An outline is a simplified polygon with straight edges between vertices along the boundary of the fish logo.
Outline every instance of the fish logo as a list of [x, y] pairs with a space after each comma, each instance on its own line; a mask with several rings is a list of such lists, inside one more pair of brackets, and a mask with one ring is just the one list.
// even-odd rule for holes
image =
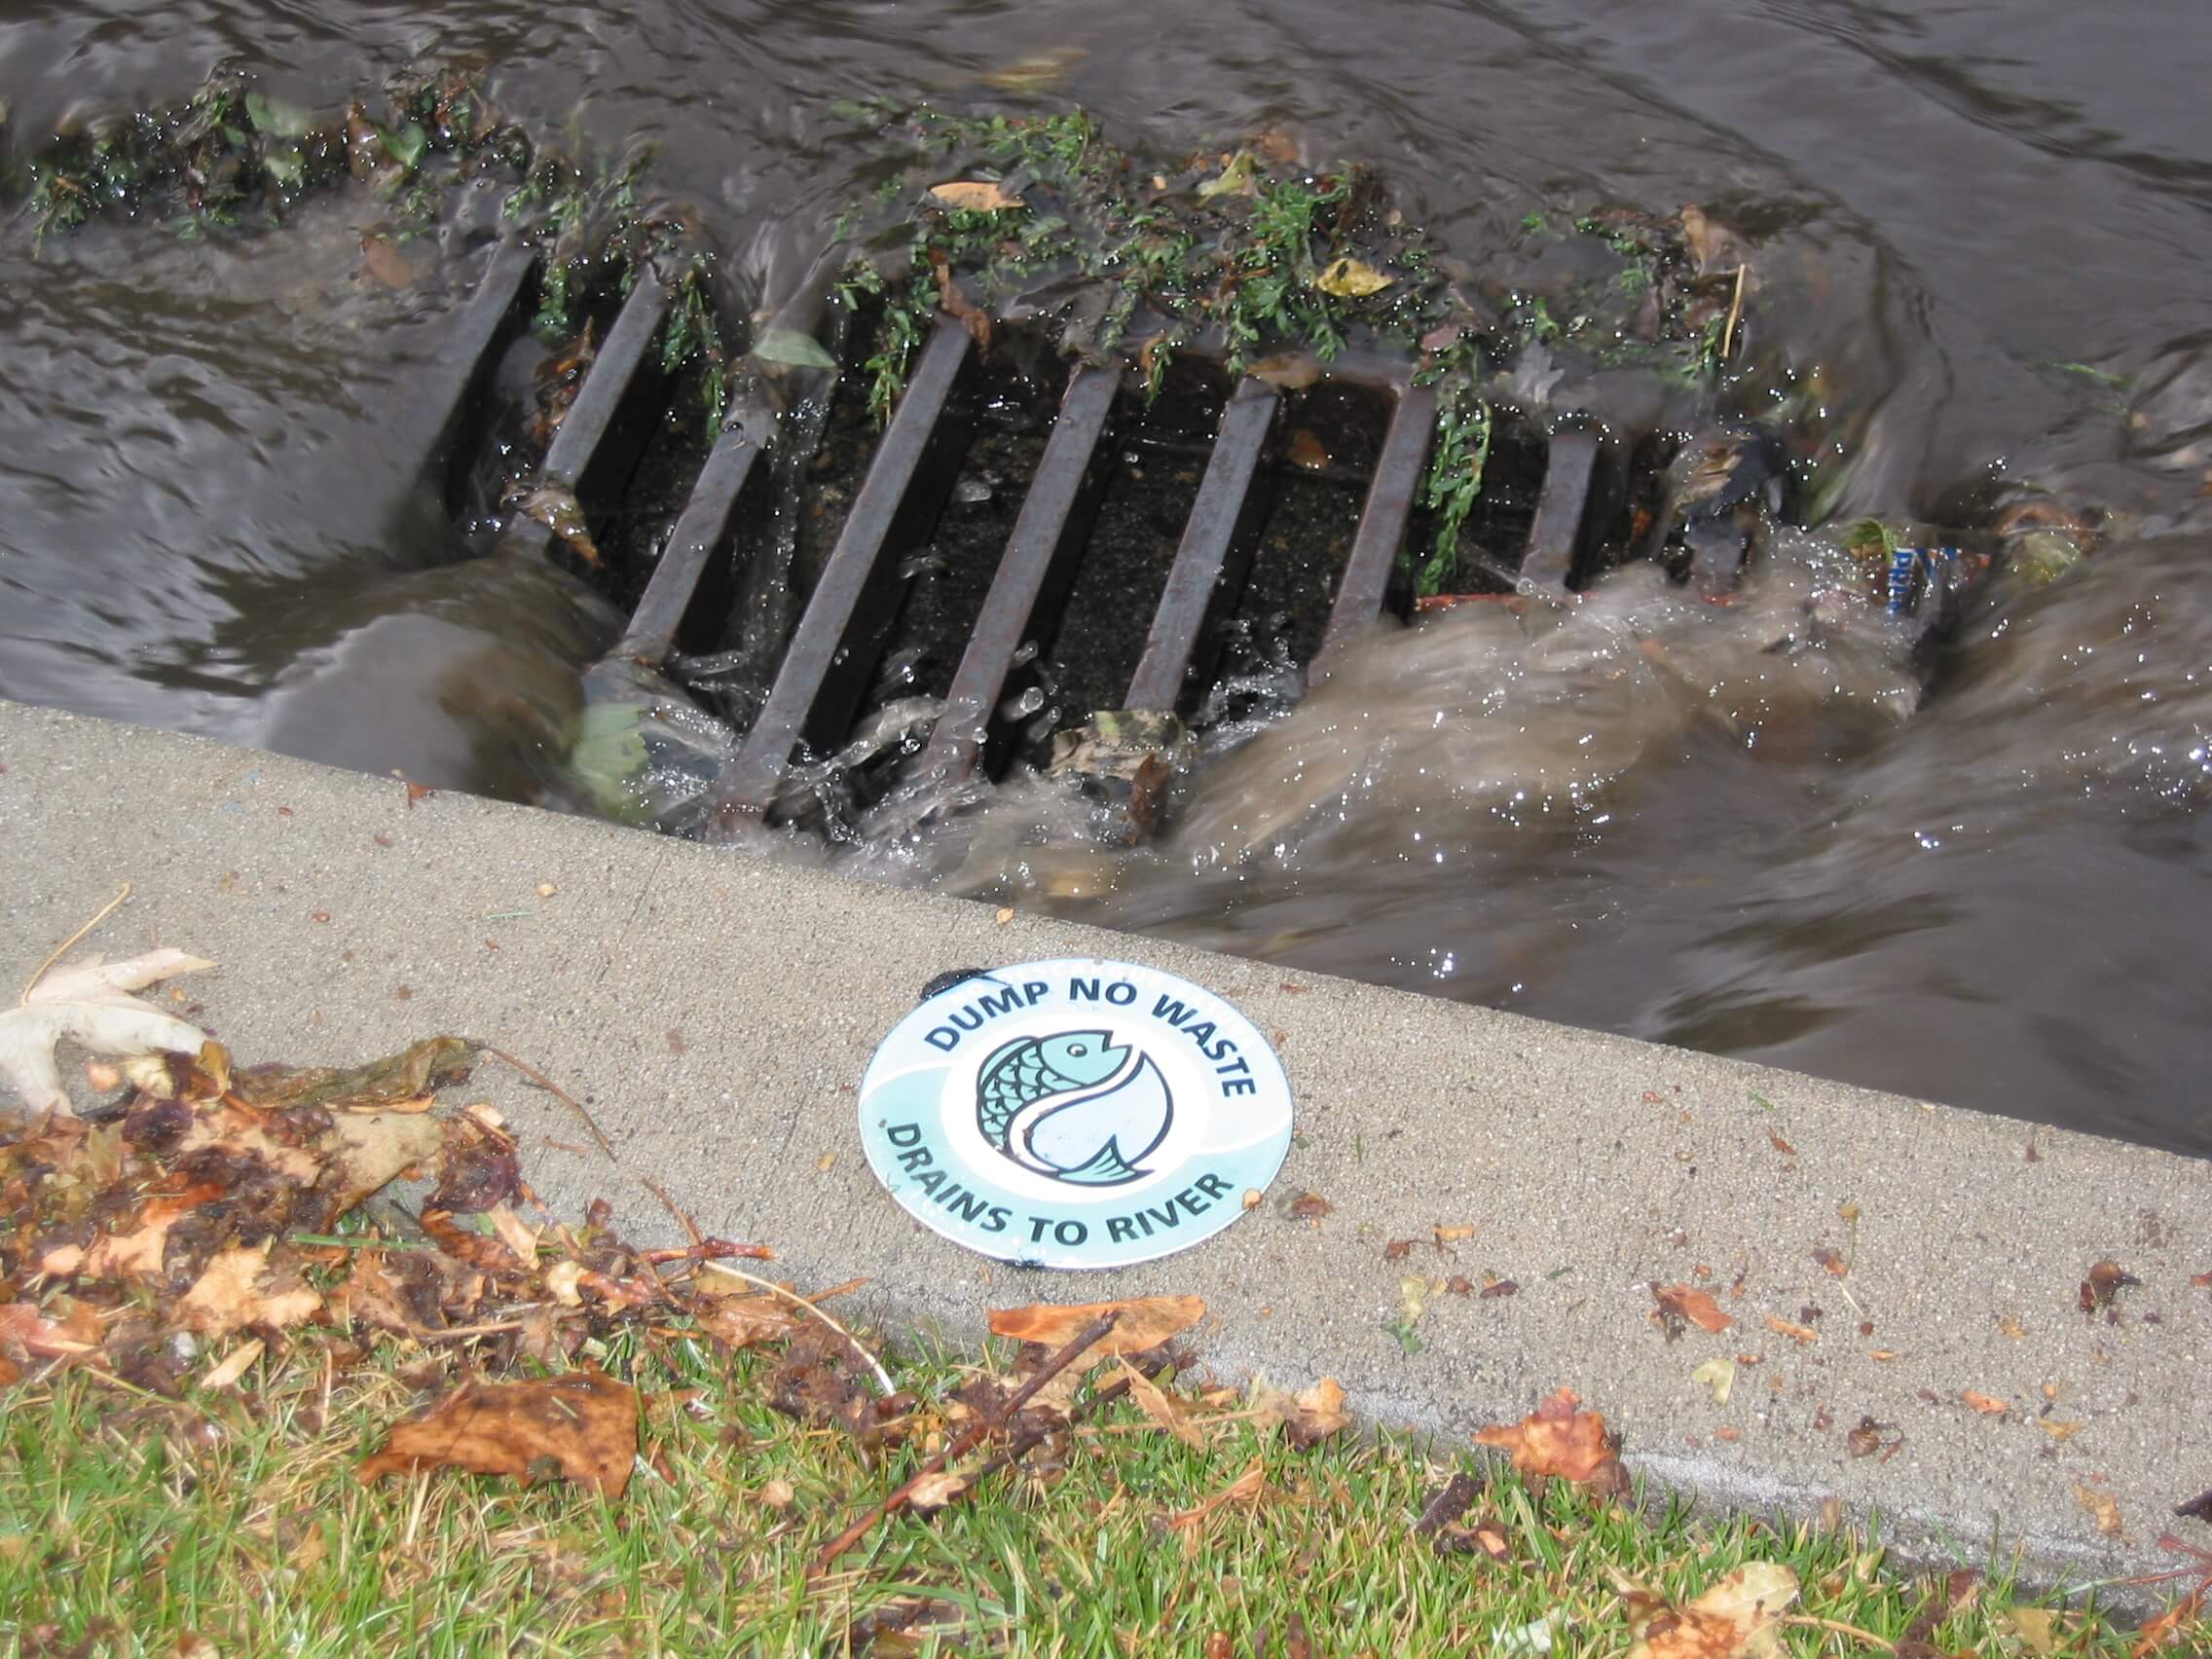
[[1131, 1044], [1116, 1044], [1105, 1030], [1081, 1030], [1014, 1039], [990, 1052], [977, 1076], [977, 1123], [984, 1139], [1003, 1156], [1030, 1172], [1080, 1186], [1107, 1186], [1133, 1180], [1148, 1172], [1137, 1165], [1166, 1135], [1173, 1110], [1169, 1088], [1155, 1062]]

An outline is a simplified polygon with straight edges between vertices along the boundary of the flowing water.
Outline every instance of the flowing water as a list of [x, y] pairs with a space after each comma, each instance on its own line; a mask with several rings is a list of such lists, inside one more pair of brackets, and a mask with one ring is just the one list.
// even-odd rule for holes
[[[1473, 607], [1374, 638], [1322, 692], [1206, 761], [1159, 846], [1113, 861], [1032, 844], [1067, 805], [1030, 785], [945, 828], [838, 856], [878, 874], [985, 892], [1243, 953], [1779, 1063], [1991, 1110], [2212, 1153], [2202, 996], [2212, 980], [2212, 342], [2201, 275], [2212, 262], [2212, 21], [2174, 7], [1958, 4], [1399, 0], [799, 4], [16, 0], [0, 16], [0, 92], [17, 148], [98, 111], [171, 99], [219, 63], [245, 68], [276, 93], [324, 108], [414, 56], [490, 62], [505, 109], [613, 160], [657, 141], [654, 187], [693, 208], [736, 307], [785, 296], [878, 161], [830, 112], [845, 94], [1015, 109], [1086, 104], [1126, 148], [1168, 158], [1274, 127], [1319, 157], [1364, 160], [1491, 284], [1539, 276], [1547, 245], [1521, 225], [1532, 205], [1702, 203], [1748, 237], [1763, 283], [1751, 348], [1804, 392], [1790, 419], [1827, 447], [1830, 513], [1945, 519], [1996, 483], [2040, 485], [2113, 515], [2096, 558], [2053, 585], [1986, 584], [1932, 675], [1872, 624], [1808, 628], [1802, 600], [1819, 548], [1789, 539], [1740, 608], [1689, 607], [1635, 570], [1574, 611]], [[103, 226], [34, 248], [20, 219], [0, 240], [0, 692], [528, 799], [615, 618], [553, 571], [479, 562], [414, 474], [413, 407], [471, 270], [462, 222], [391, 262], [363, 255], [381, 204], [342, 191], [284, 230], [182, 241], [158, 225]]]

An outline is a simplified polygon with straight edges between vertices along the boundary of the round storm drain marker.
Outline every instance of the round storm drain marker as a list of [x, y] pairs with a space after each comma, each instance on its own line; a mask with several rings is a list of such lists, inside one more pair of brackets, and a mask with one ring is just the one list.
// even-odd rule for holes
[[1254, 1025], [1220, 997], [1177, 977], [1134, 964], [1064, 958], [1007, 967], [933, 985], [937, 988], [884, 1039], [866, 1071], [860, 1101], [861, 1134], [870, 1165], [901, 1205], [938, 1234], [998, 1260], [1069, 1269], [1112, 1268], [1149, 1260], [1196, 1245], [1239, 1218], [1246, 1193], [1268, 1187], [1290, 1145], [1291, 1091], [1275, 1053]]

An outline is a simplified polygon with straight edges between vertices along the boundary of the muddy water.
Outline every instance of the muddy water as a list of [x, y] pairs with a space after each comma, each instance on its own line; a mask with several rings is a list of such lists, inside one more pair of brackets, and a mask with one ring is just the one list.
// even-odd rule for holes
[[[1916, 710], [1910, 668], [1856, 633], [1776, 655], [1796, 601], [1788, 568], [1721, 627], [1631, 579], [1580, 617], [1464, 615], [1374, 642], [1325, 694], [1213, 765], [1156, 852], [1087, 871], [1023, 854], [1016, 830], [1057, 808], [1019, 792], [959, 835], [861, 860], [893, 875], [1026, 892], [1033, 902], [1279, 960], [1788, 1064], [1971, 1105], [2212, 1152], [2202, 1004], [2212, 954], [2204, 798], [2212, 722], [2212, 598], [2204, 574], [2212, 384], [2201, 273], [2212, 260], [2212, 121], [2200, 113], [2212, 24], [2169, 6], [1570, 3], [963, 4], [312, 4], [15, 0], [0, 18], [0, 90], [18, 144], [95, 108], [166, 98], [219, 61], [246, 66], [294, 100], [322, 105], [416, 54], [494, 60], [506, 105], [613, 156], [657, 139], [659, 187], [697, 204], [739, 306], [786, 292], [864, 168], [828, 105], [854, 92], [1024, 107], [983, 77], [1033, 58], [1058, 75], [1036, 104], [1083, 101], [1130, 148], [1173, 155], [1271, 124], [1296, 131], [1313, 156], [1369, 159], [1487, 281], [1542, 280], [1547, 245], [1520, 228], [1531, 203], [1704, 202], [1748, 232], [1772, 286], [1750, 344], [1770, 387], [1800, 388], [1797, 428], [1827, 445], [1832, 510], [1942, 518], [1992, 479], [2049, 485], [2120, 515], [2096, 563], [2048, 589], [1986, 589]], [[179, 243], [156, 226], [101, 231], [32, 253], [18, 222], [0, 243], [0, 692], [528, 796], [609, 620], [588, 596], [544, 572], [455, 566], [459, 535], [414, 476], [408, 412], [434, 365], [439, 322], [472, 275], [465, 235], [413, 249], [419, 275], [396, 288], [362, 267], [375, 205], [348, 198], [284, 237]]]

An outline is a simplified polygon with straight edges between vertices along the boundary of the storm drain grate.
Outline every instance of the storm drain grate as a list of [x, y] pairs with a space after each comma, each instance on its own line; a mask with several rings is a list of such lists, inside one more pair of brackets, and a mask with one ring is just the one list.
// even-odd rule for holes
[[[1419, 516], [1417, 505], [1436, 423], [1437, 397], [1401, 359], [1346, 354], [1318, 370], [1318, 385], [1357, 405], [1376, 435], [1346, 465], [1299, 454], [1309, 433], [1286, 431], [1285, 406], [1311, 394], [1216, 371], [1219, 413], [1208, 436], [1170, 458], [1197, 479], [1179, 525], [1157, 527], [1174, 544], [1119, 701], [1093, 686], [1102, 713], [1189, 717], [1207, 691], [1224, 625], [1243, 594], [1282, 484], [1311, 470], [1358, 496], [1356, 517], [1335, 568], [1306, 584], [1309, 609], [1326, 579], [1325, 619], [1306, 627], [1291, 669], [1316, 684], [1348, 640], [1404, 598], [1393, 571]], [[716, 816], [724, 825], [772, 815], [796, 756], [835, 752], [881, 694], [877, 671], [912, 582], [911, 562], [935, 537], [975, 426], [976, 379], [993, 372], [961, 321], [940, 314], [858, 480], [842, 521], [775, 660], [773, 678], [718, 787]], [[1021, 500], [951, 668], [940, 716], [905, 765], [908, 779], [952, 784], [996, 775], [1021, 747], [1011, 724], [1029, 710], [1007, 693], [1039, 649], [1070, 631], [1109, 626], [1098, 614], [1073, 614], [1103, 497], [1131, 457], [1128, 434], [1145, 395], [1133, 367], [1080, 366], [1068, 374], [1029, 476], [1001, 482]], [[621, 304], [550, 442], [535, 482], [582, 523], [564, 525], [560, 512], [514, 513], [500, 532], [509, 550], [546, 555], [563, 535], [604, 524], [668, 420], [669, 386], [656, 348], [672, 293], [646, 269]], [[1500, 590], [1581, 586], [1604, 560], [1630, 550], [1624, 462], [1637, 441], [1580, 417], [1557, 431], [1504, 409], [1522, 458], [1495, 493], [1497, 525], [1470, 566]], [[615, 658], [660, 667], [696, 627], [704, 588], [730, 588], [742, 497], [785, 418], [764, 398], [740, 398], [689, 483], [688, 495], [636, 599]], [[481, 427], [487, 385], [527, 319], [535, 264], [525, 248], [501, 247], [461, 325], [452, 409], [443, 424], [450, 492], [459, 495], [472, 424]]]

